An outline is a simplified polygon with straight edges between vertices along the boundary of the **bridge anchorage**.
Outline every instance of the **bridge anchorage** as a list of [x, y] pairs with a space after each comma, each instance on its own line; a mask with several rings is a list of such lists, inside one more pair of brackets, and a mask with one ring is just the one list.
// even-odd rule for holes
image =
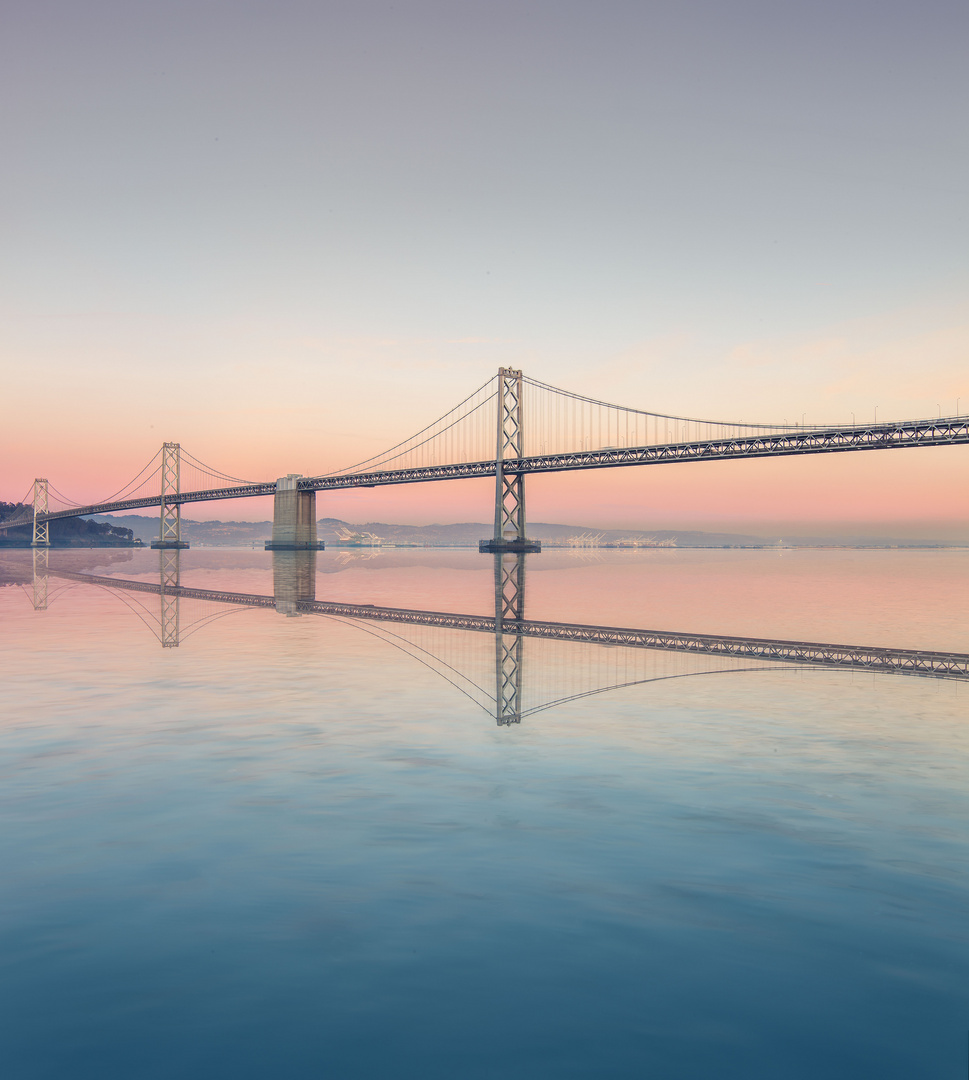
[[526, 535], [524, 484], [524, 474], [514, 469], [512, 462], [524, 458], [524, 433], [522, 404], [523, 384], [522, 370], [500, 368], [498, 374], [496, 481], [494, 535], [491, 539], [479, 541], [479, 551], [491, 553], [525, 553], [541, 551], [541, 541], [530, 541]]

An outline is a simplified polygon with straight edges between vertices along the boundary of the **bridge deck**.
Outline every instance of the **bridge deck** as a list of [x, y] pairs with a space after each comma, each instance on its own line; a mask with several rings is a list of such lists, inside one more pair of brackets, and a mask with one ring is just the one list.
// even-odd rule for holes
[[[530, 474], [675, 463], [969, 444], [969, 416], [863, 426], [805, 429], [763, 435], [535, 455], [503, 461], [505, 474]], [[302, 478], [297, 485], [301, 491], [327, 491], [496, 476], [495, 460]], [[166, 499], [169, 505], [274, 495], [276, 487], [275, 480], [179, 493]], [[161, 506], [161, 495], [93, 504], [52, 512], [45, 519], [53, 520]], [[0, 531], [31, 523], [32, 516], [19, 522], [0, 524]]]

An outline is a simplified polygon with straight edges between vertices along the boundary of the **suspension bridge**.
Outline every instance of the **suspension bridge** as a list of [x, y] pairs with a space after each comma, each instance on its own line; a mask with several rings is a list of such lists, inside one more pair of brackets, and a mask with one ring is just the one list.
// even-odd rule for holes
[[494, 613], [475, 614], [390, 607], [316, 599], [316, 553], [280, 551], [273, 554], [273, 593], [264, 595], [182, 586], [179, 549], [160, 550], [158, 582], [49, 569], [47, 549], [36, 549], [33, 566], [33, 607], [43, 612], [57, 595], [56, 587], [96, 586], [118, 596], [157, 637], [164, 648], [176, 648], [200, 628], [235, 611], [270, 609], [287, 616], [319, 616], [357, 627], [416, 659], [496, 718], [499, 726], [509, 725], [554, 706], [595, 694], [667, 679], [748, 671], [769, 671], [791, 666], [969, 681], [969, 654], [962, 653], [681, 632], [528, 619], [525, 614], [525, 554], [494, 555]]
[[48, 546], [50, 521], [159, 507], [159, 535], [152, 547], [185, 548], [180, 529], [181, 506], [226, 499], [274, 496], [273, 537], [266, 547], [285, 550], [317, 549], [316, 492], [488, 477], [496, 479], [493, 536], [480, 542], [481, 551], [540, 551], [540, 542], [528, 540], [525, 513], [525, 476], [532, 474], [707, 461], [969, 444], [969, 416], [844, 425], [755, 424], [675, 416], [607, 403], [527, 378], [518, 369], [504, 369], [436, 421], [382, 453], [342, 469], [315, 475], [292, 474], [269, 481], [244, 480], [206, 465], [176, 443], [168, 442], [128, 484], [96, 503], [72, 501], [45, 478], [37, 478], [0, 530], [30, 526], [33, 547]]

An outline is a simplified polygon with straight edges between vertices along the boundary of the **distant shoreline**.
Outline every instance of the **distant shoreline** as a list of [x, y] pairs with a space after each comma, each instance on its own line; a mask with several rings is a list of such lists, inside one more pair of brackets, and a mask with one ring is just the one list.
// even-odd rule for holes
[[[148, 546], [141, 540], [137, 538], [131, 540], [120, 539], [94, 543], [90, 542], [52, 541], [45, 547], [56, 550], [90, 550], [104, 548], [144, 549]], [[0, 538], [0, 550], [30, 550], [33, 546], [32, 541], [28, 539], [6, 540]]]

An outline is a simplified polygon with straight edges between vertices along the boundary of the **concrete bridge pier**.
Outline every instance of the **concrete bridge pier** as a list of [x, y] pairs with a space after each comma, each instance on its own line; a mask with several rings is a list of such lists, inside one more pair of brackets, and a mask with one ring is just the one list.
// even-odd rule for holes
[[266, 542], [265, 549], [287, 551], [324, 550], [324, 543], [317, 540], [316, 507], [316, 491], [300, 491], [297, 484], [301, 474], [289, 474], [277, 480], [274, 498], [274, 514], [272, 540]]

